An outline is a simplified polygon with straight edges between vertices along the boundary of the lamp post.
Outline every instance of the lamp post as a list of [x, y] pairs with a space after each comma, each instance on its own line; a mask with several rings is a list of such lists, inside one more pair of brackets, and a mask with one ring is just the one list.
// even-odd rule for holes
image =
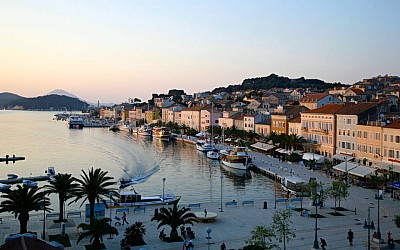
[[373, 219], [371, 222], [370, 217], [370, 209], [368, 206], [368, 215], [367, 219], [365, 219], [363, 227], [364, 229], [368, 229], [368, 250], [370, 250], [370, 229], [374, 230], [375, 229]]
[[376, 197], [378, 204], [378, 224], [377, 228], [376, 239], [380, 240], [381, 239], [380, 224], [380, 200], [383, 199], [382, 195], [379, 194], [379, 188], [378, 190], [378, 195], [377, 193]]
[[392, 193], [391, 191], [392, 194], [392, 198], [394, 202], [395, 200], [394, 192], [393, 181], [393, 173], [394, 175], [393, 169], [394, 171], [393, 167], [393, 163], [392, 161], [392, 166], [390, 167], [391, 173], [391, 186], [392, 190], [391, 189]]
[[206, 232], [208, 236], [204, 238], [208, 239], [207, 240], [208, 250], [210, 249], [210, 244], [213, 244], [211, 243], [210, 243], [210, 239], [212, 239], [212, 237], [210, 237], [211, 231], [212, 233], [212, 229], [211, 227], [207, 227], [206, 230]]
[[222, 173], [220, 177], [221, 181], [221, 186], [220, 195], [221, 193], [220, 202], [220, 212], [223, 212], [222, 197], [222, 191], [223, 185], [222, 187], [223, 181], [223, 176]]
[[317, 197], [319, 196], [316, 196], [314, 200], [316, 214], [315, 215], [315, 235], [313, 247], [315, 249], [319, 249], [318, 234], [317, 232], [318, 228], [317, 226], [318, 222], [317, 224], [318, 212], [318, 206]]
[[345, 168], [346, 174], [347, 184], [350, 185], [350, 180], [348, 172], [347, 161], [347, 157], [346, 156], [344, 157], [345, 161]]
[[[111, 228], [112, 218], [112, 211], [111, 207], [109, 207], [110, 213], [110, 220], [109, 222]], [[111, 198], [113, 194], [113, 192], [109, 192], [110, 204], [108, 205], [111, 205]], [[109, 236], [107, 239], [113, 239], [111, 232]]]
[[162, 193], [163, 206], [164, 208], [164, 196], [165, 184], [166, 178], [165, 177], [162, 179], [163, 183], [163, 195]]
[[46, 206], [45, 201], [45, 197], [43, 197], [42, 207], [43, 209], [43, 226], [42, 239], [45, 240], [45, 234], [46, 222], [46, 218], [45, 214], [46, 216], [45, 204]]

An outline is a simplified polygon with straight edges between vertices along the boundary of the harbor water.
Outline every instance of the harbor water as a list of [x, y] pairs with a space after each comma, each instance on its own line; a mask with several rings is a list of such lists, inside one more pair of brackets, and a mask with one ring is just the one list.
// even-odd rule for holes
[[[91, 168], [101, 168], [117, 180], [121, 178], [130, 179], [144, 179], [142, 183], [134, 185], [135, 190], [144, 196], [158, 194], [162, 194], [163, 190], [165, 194], [174, 194], [182, 196], [180, 204], [211, 202], [219, 202], [221, 198], [221, 188], [223, 201], [258, 199], [273, 199], [274, 194], [272, 182], [266, 177], [261, 174], [250, 172], [235, 172], [223, 166], [217, 161], [206, 158], [205, 154], [197, 151], [194, 145], [175, 141], [167, 141], [149, 137], [141, 137], [126, 131], [112, 132], [105, 128], [95, 128], [69, 129], [65, 121], [57, 121], [52, 119], [55, 112], [17, 111], [2, 111], [0, 113], [0, 156], [10, 155], [25, 156], [26, 160], [8, 164], [2, 163], [0, 167], [0, 179], [6, 179], [8, 174], [12, 173], [22, 177], [42, 175], [49, 166], [55, 167], [56, 172], [70, 173], [79, 179], [83, 169], [86, 171]], [[73, 210], [82, 209], [79, 203], [72, 203], [66, 210]], [[57, 211], [57, 195], [51, 195], [53, 206]], [[47, 182], [40, 182], [38, 186], [44, 186]], [[164, 185], [162, 178], [166, 178]]]

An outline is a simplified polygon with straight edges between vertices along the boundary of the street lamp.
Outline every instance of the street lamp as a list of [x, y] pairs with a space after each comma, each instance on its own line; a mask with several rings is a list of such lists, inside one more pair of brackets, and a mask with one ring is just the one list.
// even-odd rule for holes
[[223, 180], [223, 176], [222, 173], [220, 177], [221, 181], [221, 190], [220, 194], [221, 192], [220, 203], [220, 212], [223, 212], [222, 197], [222, 191], [223, 185], [222, 187]]
[[212, 229], [211, 227], [207, 227], [206, 230], [206, 234], [207, 232], [208, 236], [204, 238], [208, 239], [207, 240], [208, 249], [210, 249], [210, 244], [213, 244], [211, 243], [210, 243], [210, 239], [212, 239], [212, 237], [210, 237], [211, 231], [212, 233]]
[[381, 237], [380, 226], [380, 200], [383, 199], [383, 196], [379, 194], [379, 189], [378, 188], [378, 193], [376, 194], [375, 195], [375, 199], [377, 199], [378, 205], [378, 224], [377, 229], [376, 240], [377, 238], [380, 242]]
[[[110, 226], [111, 228], [112, 218], [112, 211], [111, 206], [110, 208], [109, 206], [110, 213], [110, 219], [109, 224], [110, 222]], [[113, 192], [109, 192], [110, 204], [108, 205], [110, 206], [112, 201], [111, 202], [111, 198], [113, 194]], [[108, 238], [106, 239], [113, 239], [111, 232], [110, 233], [110, 234]]]
[[345, 168], [346, 174], [347, 184], [350, 185], [350, 180], [348, 172], [347, 161], [347, 157], [346, 156], [344, 157], [345, 161]]
[[45, 236], [46, 220], [46, 215], [45, 217], [46, 213], [45, 202], [45, 197], [43, 197], [42, 207], [43, 209], [43, 226], [42, 239], [45, 240]]
[[373, 219], [371, 222], [370, 217], [370, 209], [368, 206], [368, 215], [367, 219], [365, 219], [363, 227], [364, 229], [368, 229], [368, 250], [370, 250], [370, 229], [374, 230], [375, 229]]
[[163, 183], [163, 195], [162, 193], [163, 206], [164, 208], [164, 196], [165, 184], [166, 178], [165, 177], [162, 179]]

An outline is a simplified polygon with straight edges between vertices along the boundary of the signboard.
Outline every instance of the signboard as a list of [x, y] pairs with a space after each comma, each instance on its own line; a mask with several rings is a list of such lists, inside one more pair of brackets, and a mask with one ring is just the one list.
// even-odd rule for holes
[[[105, 204], [103, 203], [95, 203], [94, 208], [94, 216], [96, 219], [100, 219], [105, 218]], [[86, 220], [90, 219], [90, 206], [89, 204], [85, 204], [85, 218]]]

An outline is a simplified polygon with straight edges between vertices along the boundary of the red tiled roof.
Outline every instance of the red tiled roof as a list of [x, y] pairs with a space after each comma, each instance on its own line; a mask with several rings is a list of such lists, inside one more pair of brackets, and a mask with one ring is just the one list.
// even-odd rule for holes
[[365, 93], [362, 89], [356, 88], [351, 88], [351, 92], [352, 90], [355, 94], [360, 95], [364, 95]]
[[372, 102], [366, 103], [362, 103], [346, 102], [348, 103], [336, 104], [329, 104], [325, 106], [315, 109], [303, 112], [301, 113], [309, 113], [307, 114], [313, 113], [330, 114], [357, 115], [362, 113], [366, 111], [379, 105], [379, 103], [370, 103]]
[[315, 94], [308, 94], [304, 96], [304, 97], [300, 99], [300, 102], [315, 102], [327, 96], [329, 94], [325, 93], [319, 93]]
[[385, 128], [400, 129], [400, 119], [396, 119], [398, 120], [395, 120], [385, 126]]

